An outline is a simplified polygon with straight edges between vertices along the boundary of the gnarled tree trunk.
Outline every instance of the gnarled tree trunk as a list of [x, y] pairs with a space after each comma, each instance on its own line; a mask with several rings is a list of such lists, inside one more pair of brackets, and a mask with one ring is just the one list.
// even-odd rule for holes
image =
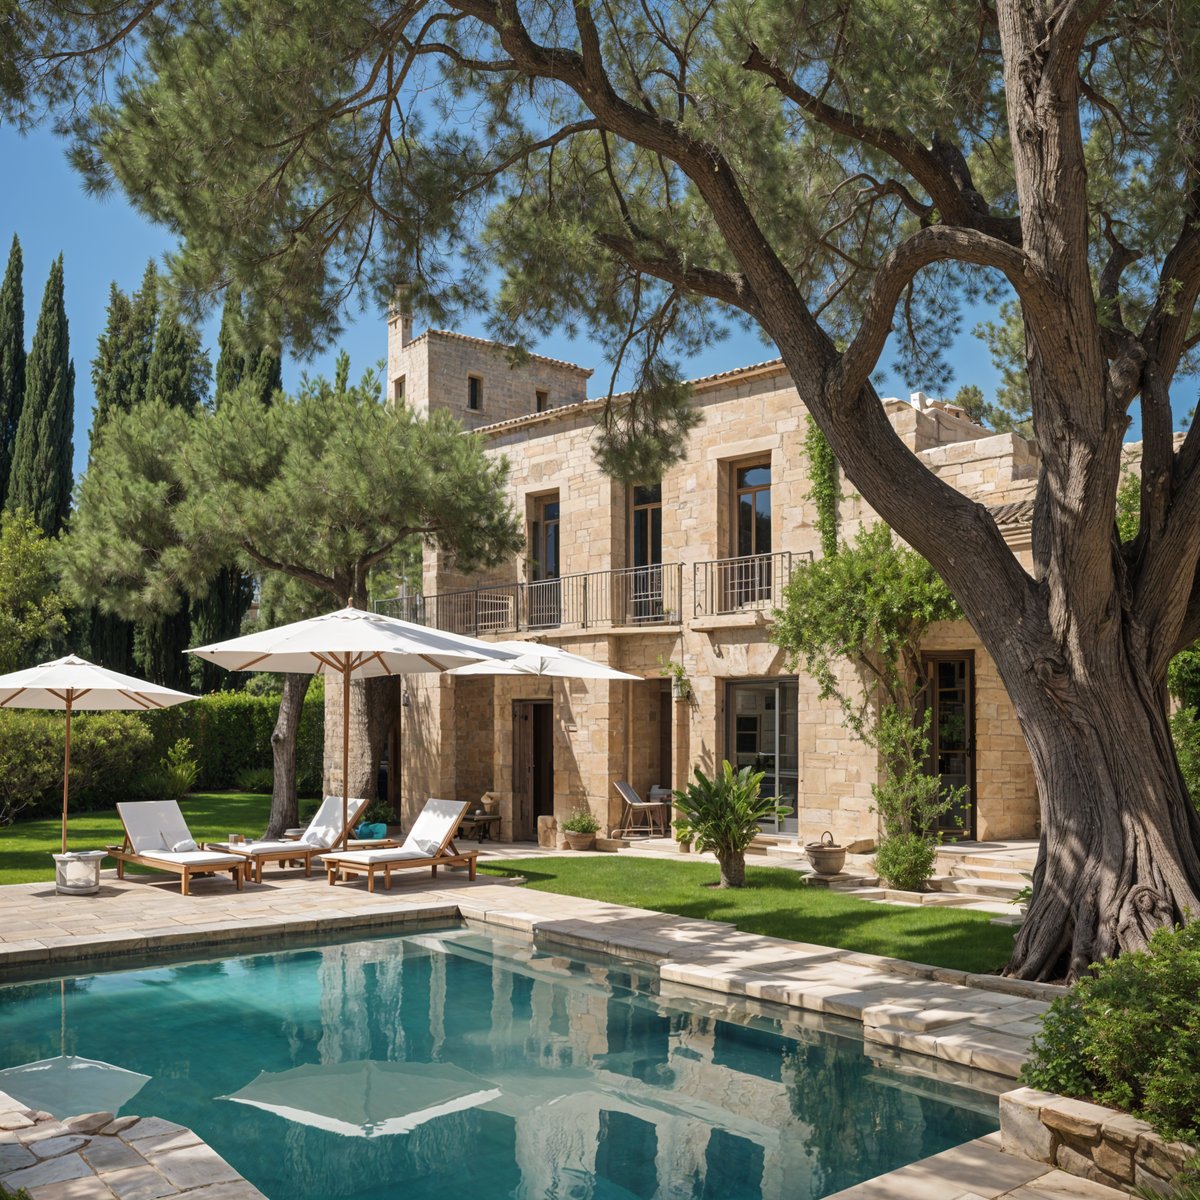
[[304, 700], [310, 679], [307, 674], [285, 674], [283, 678], [283, 685], [277, 721], [271, 737], [273, 764], [273, 786], [270, 816], [264, 839], [271, 840], [278, 839], [286, 829], [299, 825], [297, 799], [296, 772], [296, 746]]
[[717, 851], [716, 855], [720, 869], [719, 888], [742, 888], [745, 884], [745, 859], [744, 852], [725, 852]]

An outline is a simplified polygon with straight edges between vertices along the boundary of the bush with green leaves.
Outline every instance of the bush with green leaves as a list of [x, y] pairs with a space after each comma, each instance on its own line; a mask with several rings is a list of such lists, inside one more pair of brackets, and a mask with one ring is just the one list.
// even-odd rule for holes
[[1200, 719], [1193, 708], [1181, 708], [1171, 716], [1171, 731], [1179, 766], [1193, 804], [1200, 808]]
[[760, 830], [762, 824], [790, 814], [793, 809], [778, 803], [778, 797], [760, 795], [764, 772], [755, 772], [748, 766], [737, 770], [726, 760], [711, 780], [699, 767], [694, 768], [694, 779], [685, 790], [674, 791], [675, 804], [682, 815], [674, 824], [680, 840], [693, 842], [698, 850], [714, 852], [720, 867], [720, 887], [743, 887], [745, 882], [745, 850]]
[[1091, 976], [1085, 977], [1051, 1006], [1020, 1078], [1023, 1084], [1119, 1108], [1149, 1122], [1162, 1136], [1200, 1145], [1200, 920], [1178, 929], [1157, 929], [1144, 951], [1130, 952], [1095, 965]]
[[272, 768], [262, 767], [251, 767], [239, 771], [235, 780], [236, 789], [241, 792], [270, 794], [273, 790], [274, 782], [274, 774]]
[[[66, 723], [61, 713], [31, 711], [0, 711], [0, 825], [7, 824], [19, 816], [56, 815], [61, 809], [62, 781]], [[141, 775], [151, 760], [152, 738], [138, 714], [117, 712], [84, 712], [73, 716], [70, 803], [74, 812], [110, 806], [131, 794], [131, 782]]]
[[141, 793], [155, 799], [179, 799], [192, 790], [198, 775], [198, 766], [193, 756], [192, 742], [186, 737], [177, 740], [168, 750], [157, 766], [145, 774], [138, 789]]
[[911, 832], [883, 838], [880, 843], [874, 859], [876, 871], [888, 887], [905, 891], [920, 891], [933, 872], [938, 846], [929, 837]]
[[599, 821], [591, 811], [585, 808], [578, 808], [560, 822], [559, 827], [564, 833], [587, 834], [594, 834], [600, 831], [601, 826]]

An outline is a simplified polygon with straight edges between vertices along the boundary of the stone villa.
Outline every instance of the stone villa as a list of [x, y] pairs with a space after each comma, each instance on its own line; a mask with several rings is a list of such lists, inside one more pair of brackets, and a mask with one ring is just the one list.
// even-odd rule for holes
[[[804, 446], [805, 410], [781, 361], [759, 363], [693, 381], [693, 402], [704, 419], [691, 436], [687, 461], [641, 487], [625, 488], [602, 474], [591, 453], [595, 420], [605, 401], [587, 399], [588, 369], [535, 355], [514, 366], [502, 345], [433, 329], [414, 338], [411, 317], [394, 311], [389, 318], [388, 388], [391, 400], [417, 409], [448, 408], [511, 464], [511, 498], [526, 522], [527, 548], [521, 559], [484, 575], [464, 577], [426, 551], [422, 594], [383, 603], [384, 611], [466, 634], [550, 642], [643, 677], [639, 683], [473, 677], [410, 677], [388, 758], [403, 765], [388, 785], [407, 822], [429, 795], [477, 801], [487, 791], [499, 797], [501, 840], [533, 840], [539, 819], [589, 808], [607, 831], [621, 825], [623, 806], [612, 784], [626, 778], [645, 799], [655, 787], [683, 787], [695, 763], [710, 771], [725, 758], [767, 770], [766, 785], [795, 808], [774, 834], [809, 841], [828, 829], [843, 844], [866, 849], [878, 833], [869, 791], [876, 772], [875, 756], [847, 733], [835, 705], [819, 702], [813, 681], [786, 669], [782, 654], [768, 639], [768, 622], [790, 572], [819, 552]], [[994, 666], [965, 621], [935, 626], [925, 644], [932, 668], [936, 764], [948, 782], [969, 784], [971, 799], [963, 833], [981, 839], [1031, 837], [1036, 829], [1039, 806], [1021, 730]], [[987, 432], [954, 406], [915, 394], [910, 401], [884, 400], [894, 426], [911, 450], [962, 491], [988, 502], [1017, 555], [1027, 556], [1037, 448], [1017, 435]], [[857, 497], [847, 494], [839, 510], [843, 538], [873, 515]]]

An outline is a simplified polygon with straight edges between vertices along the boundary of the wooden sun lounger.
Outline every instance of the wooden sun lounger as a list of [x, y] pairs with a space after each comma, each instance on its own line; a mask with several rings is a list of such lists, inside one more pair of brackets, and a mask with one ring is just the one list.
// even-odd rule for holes
[[[303, 865], [305, 876], [312, 876], [312, 858], [328, 854], [341, 838], [341, 816], [342, 796], [326, 796], [304, 834], [314, 831], [324, 831], [329, 840], [326, 845], [305, 842], [303, 838], [243, 843], [207, 843], [208, 848], [243, 858], [248, 868], [252, 868], [255, 883], [262, 884], [264, 863], [276, 862], [283, 866], [299, 863]], [[349, 798], [349, 827], [353, 828], [360, 814], [368, 806], [365, 798]]]
[[243, 890], [245, 861], [231, 855], [200, 850], [174, 851], [166, 847], [191, 837], [176, 801], [120, 802], [117, 809], [125, 831], [124, 845], [107, 847], [108, 854], [116, 860], [118, 879], [124, 879], [126, 865], [131, 863], [160, 871], [179, 874], [181, 878], [181, 893], [189, 896], [192, 877], [203, 875], [216, 875], [229, 871], [238, 891]]
[[354, 875], [367, 875], [368, 892], [374, 892], [376, 874], [383, 874], [385, 890], [390, 888], [392, 872], [427, 866], [435, 879], [440, 866], [465, 865], [471, 880], [475, 880], [478, 851], [459, 852], [452, 841], [468, 807], [467, 802], [428, 800], [402, 847], [389, 849], [326, 852], [320, 856], [330, 885]]

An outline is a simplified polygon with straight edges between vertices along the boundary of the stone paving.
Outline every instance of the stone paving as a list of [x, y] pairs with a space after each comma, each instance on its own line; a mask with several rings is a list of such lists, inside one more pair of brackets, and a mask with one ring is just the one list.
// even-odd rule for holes
[[25, 1188], [31, 1200], [162, 1200], [181, 1196], [191, 1200], [268, 1200], [200, 1139], [187, 1128], [158, 1118], [116, 1117], [110, 1112], [86, 1114], [59, 1121], [48, 1113], [29, 1109], [0, 1091], [0, 1180], [10, 1192]]
[[[698, 987], [862, 1021], [867, 1050], [915, 1052], [951, 1066], [1016, 1077], [1047, 1004], [1061, 989], [744, 933], [725, 923], [693, 919], [516, 887], [510, 882], [443, 873], [436, 881], [417, 871], [394, 879], [392, 890], [369, 894], [360, 883], [331, 887], [322, 879], [275, 871], [238, 894], [229, 880], [199, 879], [190, 897], [180, 896], [176, 880], [143, 875], [120, 882], [106, 872], [100, 894], [91, 897], [57, 896], [51, 882], [0, 887], [0, 980], [106, 956], [261, 938], [279, 944], [336, 931], [380, 932], [419, 920], [463, 920], [510, 935], [606, 953], [655, 965], [665, 986]], [[943, 1156], [904, 1169], [892, 1184], [874, 1180], [842, 1195], [857, 1200], [918, 1196], [933, 1200], [1013, 1194], [1025, 1200], [1054, 1196], [1101, 1197], [1092, 1184], [1074, 1179], [1080, 1190], [1064, 1193], [1061, 1180], [1074, 1177], [1005, 1154], [985, 1138], [947, 1153], [983, 1154], [1003, 1186], [981, 1188], [979, 1173], [958, 1185], [960, 1159]], [[1019, 1191], [1036, 1177], [1038, 1190]], [[929, 1191], [926, 1181], [944, 1180]]]

